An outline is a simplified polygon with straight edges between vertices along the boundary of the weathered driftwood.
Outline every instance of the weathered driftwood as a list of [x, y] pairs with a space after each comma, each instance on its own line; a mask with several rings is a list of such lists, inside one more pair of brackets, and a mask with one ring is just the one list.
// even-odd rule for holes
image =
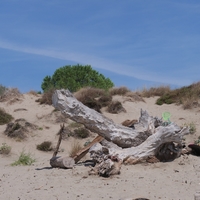
[[52, 157], [56, 157], [59, 150], [59, 149], [62, 139], [63, 132], [65, 127], [64, 124], [62, 125], [60, 125], [60, 129], [58, 133], [58, 137], [59, 136], [57, 144]]
[[89, 150], [93, 145], [102, 141], [103, 139], [103, 137], [99, 136], [97, 136], [94, 140], [85, 147], [76, 153], [76, 154], [73, 158], [75, 162], [76, 163], [87, 154]]
[[52, 158], [50, 160], [50, 165], [54, 168], [61, 168], [70, 169], [74, 167], [75, 163], [74, 159], [69, 157], [58, 157], [57, 154], [59, 150], [60, 145], [62, 140], [62, 137], [64, 130], [65, 127], [64, 124], [59, 127], [61, 127], [58, 133], [59, 137], [58, 140], [57, 145], [53, 154]]
[[50, 160], [50, 165], [54, 168], [58, 168], [71, 169], [75, 166], [75, 162], [73, 158], [69, 157], [59, 157], [55, 156], [57, 157], [52, 157]]
[[141, 116], [138, 124], [135, 124], [135, 129], [130, 128], [123, 126], [119, 124], [116, 124], [110, 119], [92, 109], [91, 109], [84, 105], [80, 102], [67, 90], [56, 90], [52, 98], [54, 107], [58, 109], [67, 117], [77, 122], [85, 125], [85, 127], [92, 131], [97, 133], [103, 137], [107, 140], [112, 142], [116, 144], [121, 147], [125, 148], [135, 146], [137, 146], [146, 140], [154, 131], [154, 124], [157, 123], [157, 119], [150, 116], [148, 114], [146, 111], [141, 111]]
[[[123, 126], [115, 123], [101, 114], [87, 107], [80, 102], [67, 90], [56, 90], [52, 98], [54, 107], [60, 110], [67, 117], [77, 122], [85, 125], [85, 127], [105, 138], [108, 142], [104, 144], [101, 149], [103, 155], [106, 148], [108, 157], [113, 156], [125, 163], [133, 164], [138, 162], [142, 160], [145, 160], [152, 156], [161, 155], [158, 153], [163, 152], [164, 155], [166, 151], [170, 151], [174, 153], [174, 157], [178, 157], [181, 152], [181, 147], [182, 139], [184, 135], [189, 133], [189, 129], [187, 127], [181, 128], [175, 124], [171, 123], [166, 126], [162, 126], [162, 120], [149, 116], [147, 112], [141, 110], [141, 115], [139, 119], [139, 122], [134, 124], [134, 129]], [[117, 145], [108, 145], [110, 142]]]

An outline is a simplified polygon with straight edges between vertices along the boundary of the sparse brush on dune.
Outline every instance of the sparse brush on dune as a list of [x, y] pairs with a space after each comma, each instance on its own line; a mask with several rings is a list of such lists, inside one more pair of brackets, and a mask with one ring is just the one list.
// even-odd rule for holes
[[74, 95], [77, 99], [78, 100], [88, 107], [97, 111], [97, 112], [101, 112], [100, 110], [102, 107], [101, 101], [99, 101], [100, 97], [101, 99], [102, 97], [107, 95], [107, 92], [105, 90], [96, 88], [86, 87], [88, 88], [83, 88], [78, 91], [75, 93], [74, 94]]
[[122, 95], [122, 96], [127, 94], [125, 93], [131, 92], [127, 87], [124, 86], [122, 87], [111, 88], [109, 91], [109, 94], [113, 96], [114, 95]]
[[7, 100], [8, 104], [12, 104], [16, 102], [20, 101], [23, 96], [23, 94], [17, 89], [19, 88], [6, 88], [2, 94], [0, 96], [0, 102], [6, 102]]
[[128, 97], [130, 97], [130, 101], [136, 102], [139, 101], [145, 102], [144, 98], [142, 97], [140, 93], [136, 92], [127, 92], [125, 96]]
[[76, 156], [77, 153], [83, 148], [80, 144], [78, 140], [75, 139], [71, 144], [71, 149], [69, 151], [69, 156], [72, 157]]
[[122, 105], [122, 103], [118, 101], [113, 101], [108, 105], [107, 110], [108, 112], [113, 114], [117, 114], [121, 112], [126, 112], [126, 111]]
[[169, 86], [160, 86], [158, 87], [154, 87], [148, 88], [150, 89], [145, 88], [140, 91], [137, 92], [143, 97], [148, 97], [146, 98], [157, 96], [161, 96], [171, 91]]
[[25, 153], [24, 149], [20, 154], [18, 160], [16, 160], [13, 164], [12, 162], [11, 166], [26, 165], [30, 165], [36, 161], [33, 157], [32, 159], [32, 155], [29, 153]]
[[85, 138], [89, 137], [90, 133], [90, 131], [88, 129], [84, 128], [77, 128], [79, 129], [75, 129], [74, 132], [74, 136], [80, 138]]
[[0, 125], [3, 125], [8, 123], [12, 121], [13, 117], [13, 116], [9, 114], [2, 108], [0, 108]]
[[52, 96], [55, 90], [55, 88], [52, 88], [42, 94], [42, 97], [36, 100], [36, 102], [39, 102], [41, 104], [45, 104], [52, 105]]
[[183, 127], [185, 126], [189, 127], [190, 133], [191, 134], [195, 133], [196, 131], [196, 126], [194, 122], [189, 122], [191, 123], [185, 123], [184, 122]]
[[165, 104], [172, 104], [170, 103], [182, 104], [184, 109], [187, 109], [200, 106], [199, 102], [200, 98], [200, 82], [196, 82], [198, 83], [194, 83], [189, 86], [182, 87], [178, 89], [172, 90], [171, 90], [168, 92], [167, 92], [161, 96], [160, 97], [157, 101], [156, 104], [160, 105]]
[[51, 151], [53, 149], [52, 146], [52, 142], [50, 141], [45, 141], [40, 144], [38, 144], [36, 148], [41, 151]]
[[0, 99], [1, 97], [5, 92], [8, 88], [7, 88], [4, 86], [0, 84]]
[[84, 103], [84, 99], [88, 97], [89, 95], [92, 98], [96, 98], [100, 97], [104, 95], [106, 91], [103, 89], [88, 87], [84, 87], [86, 88], [81, 88], [81, 89], [74, 93], [74, 95], [78, 100], [82, 102], [83, 101]]
[[2, 146], [0, 146], [0, 154], [7, 155], [11, 152], [11, 147], [6, 144], [7, 143], [2, 143]]
[[28, 94], [38, 97], [39, 95], [39, 93], [37, 91], [31, 90], [26, 94]]

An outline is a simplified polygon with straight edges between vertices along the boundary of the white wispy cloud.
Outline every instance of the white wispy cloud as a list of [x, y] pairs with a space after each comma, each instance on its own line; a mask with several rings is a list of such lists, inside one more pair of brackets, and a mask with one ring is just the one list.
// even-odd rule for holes
[[0, 48], [6, 49], [14, 51], [21, 52], [29, 54], [33, 54], [43, 56], [59, 59], [64, 60], [71, 61], [82, 64], [90, 64], [92, 67], [111, 71], [112, 72], [131, 77], [144, 80], [162, 83], [169, 84], [179, 85], [183, 85], [188, 81], [181, 78], [182, 77], [178, 78], [168, 77], [162, 74], [163, 73], [158, 73], [154, 71], [144, 69], [143, 70], [141, 66], [136, 66], [128, 65], [120, 63], [120, 64], [103, 58], [90, 55], [82, 53], [77, 53], [69, 51], [61, 51], [50, 49], [52, 50], [38, 48], [34, 48], [8, 43], [10, 42], [0, 41]]

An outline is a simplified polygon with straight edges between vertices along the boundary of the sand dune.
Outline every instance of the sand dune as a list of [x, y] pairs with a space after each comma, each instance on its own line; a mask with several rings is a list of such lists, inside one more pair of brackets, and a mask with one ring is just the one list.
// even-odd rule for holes
[[[116, 199], [137, 198], [141, 197], [153, 200], [161, 199], [172, 200], [192, 200], [196, 191], [200, 190], [200, 162], [199, 157], [188, 155], [182, 156], [172, 162], [151, 164], [145, 163], [129, 166], [122, 165], [121, 174], [110, 178], [106, 178], [95, 176], [88, 176], [89, 167], [77, 166], [73, 170], [55, 169], [50, 169], [49, 160], [52, 156], [52, 152], [43, 152], [36, 149], [36, 145], [44, 141], [52, 141], [55, 146], [57, 142], [56, 134], [60, 129], [59, 114], [55, 114], [53, 107], [48, 105], [41, 105], [34, 101], [39, 98], [31, 94], [23, 94], [22, 100], [11, 104], [4, 102], [0, 102], [0, 107], [2, 107], [16, 119], [23, 118], [27, 121], [38, 126], [38, 128], [29, 133], [26, 140], [16, 141], [16, 139], [8, 138], [4, 133], [7, 125], [0, 125], [0, 144], [5, 143], [12, 147], [10, 156], [0, 155], [1, 160], [0, 165], [0, 199], [11, 200], [17, 199], [26, 200], [57, 199], [62, 200], [66, 199], [73, 200], [96, 199], [94, 200], [102, 199], [106, 200], [111, 199]], [[128, 111], [126, 113], [114, 114], [107, 113], [103, 108], [103, 114], [117, 123], [121, 123], [127, 119], [138, 119], [140, 115], [140, 108], [147, 110], [150, 115], [161, 117], [163, 112], [168, 111], [171, 113], [171, 120], [179, 125], [194, 123], [196, 127], [196, 133], [187, 136], [185, 139], [186, 144], [192, 142], [200, 136], [200, 109], [184, 110], [180, 106], [172, 105], [165, 105], [159, 106], [155, 104], [156, 97], [152, 98], [146, 98], [144, 102], [133, 102], [125, 101], [124, 97], [118, 96], [114, 97], [123, 103], [123, 107]], [[29, 152], [33, 155], [37, 162], [30, 166], [10, 166], [16, 160], [22, 150]], [[69, 139], [62, 141], [61, 148], [63, 151], [58, 155], [68, 155], [73, 138], [71, 136]], [[83, 144], [89, 139], [84, 139], [79, 142]], [[72, 122], [68, 120], [68, 124]]]

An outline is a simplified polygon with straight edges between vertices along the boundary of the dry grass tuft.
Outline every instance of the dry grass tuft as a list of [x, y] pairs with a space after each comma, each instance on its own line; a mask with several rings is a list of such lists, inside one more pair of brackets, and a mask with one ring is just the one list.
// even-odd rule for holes
[[36, 148], [41, 151], [51, 151], [53, 149], [52, 146], [52, 142], [50, 141], [45, 141], [40, 144], [38, 144]]
[[7, 143], [2, 143], [2, 146], [0, 148], [0, 154], [6, 155], [10, 154], [11, 150], [11, 147], [6, 144]]
[[104, 94], [106, 95], [100, 97], [98, 100], [98, 101], [102, 107], [105, 107], [109, 105], [112, 101], [112, 96], [108, 94]]
[[55, 90], [53, 87], [52, 89], [50, 89], [44, 93], [43, 93], [41, 98], [37, 99], [36, 102], [39, 102], [41, 104], [45, 104], [52, 105], [52, 96]]
[[96, 88], [89, 87], [85, 87], [74, 93], [75, 98], [82, 102], [84, 102], [84, 99], [88, 97], [88, 96], [92, 98], [97, 98], [103, 96], [105, 94], [105, 90]]
[[81, 102], [85, 105], [92, 109], [96, 110], [97, 112], [101, 113], [100, 108], [101, 110], [102, 106], [101, 101], [99, 101], [100, 98], [107, 95], [106, 91], [102, 89], [87, 87], [81, 89], [75, 93], [74, 94], [75, 98]]
[[119, 87], [117, 88], [112, 88], [109, 90], [109, 94], [113, 96], [114, 95], [123, 95], [121, 96], [126, 95], [126, 93], [131, 92], [127, 87]]
[[126, 97], [128, 97], [130, 101], [135, 102], [136, 102], [140, 101], [145, 102], [145, 101], [141, 95], [139, 94], [141, 93], [135, 92], [128, 92], [127, 94], [126, 92]]
[[177, 104], [182, 104], [184, 109], [189, 109], [194, 107], [198, 107], [200, 106], [199, 102], [200, 98], [200, 82], [196, 82], [198, 83], [194, 83], [189, 86], [179, 88], [168, 92], [164, 94], [158, 99], [156, 103], [159, 105], [166, 104], [176, 103]]
[[123, 107], [121, 102], [117, 101], [113, 101], [108, 105], [107, 110], [108, 112], [113, 114], [117, 114], [122, 112], [126, 112], [125, 108]]
[[30, 131], [35, 130], [39, 128], [35, 125], [28, 122], [24, 119], [16, 119], [14, 123], [12, 122], [8, 123], [5, 131], [4, 132], [8, 137], [15, 138], [21, 140], [25, 140], [23, 139], [27, 138], [27, 133], [32, 132]]
[[8, 104], [12, 104], [16, 102], [21, 101], [22, 96], [23, 98], [23, 94], [21, 94], [21, 92], [16, 88], [8, 88], [10, 89], [5, 89], [5, 90], [1, 96], [0, 97], [0, 102], [6, 102], [7, 100]]
[[183, 98], [182, 103], [183, 110], [184, 109], [191, 109], [197, 107], [199, 107], [200, 105], [198, 101], [197, 102], [197, 98], [193, 97], [191, 98], [185, 97], [187, 98]]
[[167, 93], [171, 91], [169, 86], [161, 86], [157, 87], [153, 87], [149, 88], [150, 89], [145, 88], [141, 91], [138, 93], [143, 97], [148, 97], [146, 98], [157, 96], [162, 96], [162, 95]]
[[80, 138], [85, 138], [89, 137], [90, 133], [90, 131], [88, 129], [84, 128], [79, 128], [74, 130], [74, 134], [71, 134], [74, 136]]
[[26, 94], [28, 94], [38, 97], [39, 95], [37, 91], [31, 90]]
[[3, 95], [8, 88], [7, 88], [4, 86], [0, 84], [0, 97]]
[[83, 148], [80, 144], [78, 140], [75, 139], [72, 143], [71, 145], [71, 149], [69, 151], [69, 156], [72, 157], [76, 156], [79, 151]]

